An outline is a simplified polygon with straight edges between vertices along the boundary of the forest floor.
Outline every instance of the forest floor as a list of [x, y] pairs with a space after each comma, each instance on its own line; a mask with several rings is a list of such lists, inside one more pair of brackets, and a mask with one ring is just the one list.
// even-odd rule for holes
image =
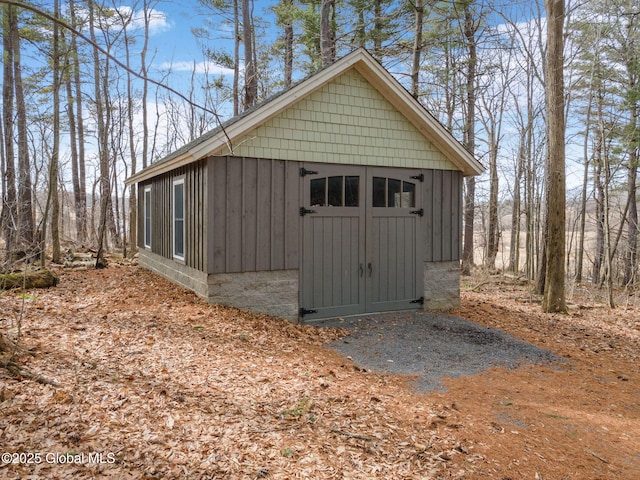
[[341, 331], [300, 325], [231, 308], [207, 305], [197, 297], [138, 267], [114, 264], [103, 270], [62, 270], [57, 288], [0, 294], [0, 333], [14, 339], [20, 326], [19, 361], [25, 372], [17, 377], [0, 368], [0, 478], [140, 478], [239, 479], [243, 478], [428, 479], [640, 479], [640, 303], [634, 295], [617, 295], [623, 305], [613, 310], [598, 302], [599, 291], [582, 287], [571, 290], [569, 314], [544, 315], [526, 283], [502, 276], [477, 276], [464, 280], [461, 307], [448, 313], [500, 330], [562, 356], [566, 361], [556, 365], [527, 365], [514, 369], [494, 369], [472, 376], [445, 380], [446, 390], [420, 394], [410, 388], [410, 378], [366, 372], [324, 345], [341, 335]]

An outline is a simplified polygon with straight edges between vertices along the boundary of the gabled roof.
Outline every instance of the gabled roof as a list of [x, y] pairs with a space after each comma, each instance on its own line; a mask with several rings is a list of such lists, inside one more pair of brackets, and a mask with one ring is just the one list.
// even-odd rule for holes
[[481, 174], [484, 168], [425, 107], [412, 97], [406, 89], [362, 47], [340, 59], [308, 78], [240, 115], [229, 120], [223, 124], [127, 179], [126, 184], [136, 183], [191, 163], [208, 156], [226, 147], [233, 151], [234, 142], [241, 137], [351, 69], [355, 69], [377, 90], [426, 138], [436, 147], [466, 176]]

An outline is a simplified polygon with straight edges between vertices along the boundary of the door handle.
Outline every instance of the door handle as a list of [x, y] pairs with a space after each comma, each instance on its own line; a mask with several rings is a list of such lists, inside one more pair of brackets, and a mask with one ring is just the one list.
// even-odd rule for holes
[[363, 277], [364, 275], [364, 267], [362, 263], [359, 264], [359, 269], [360, 277]]
[[368, 263], [369, 278], [370, 276], [371, 278], [373, 270], [372, 263]]

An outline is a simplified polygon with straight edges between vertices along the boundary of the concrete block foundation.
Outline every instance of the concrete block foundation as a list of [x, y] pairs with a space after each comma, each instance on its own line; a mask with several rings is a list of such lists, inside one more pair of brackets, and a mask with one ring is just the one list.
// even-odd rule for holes
[[424, 296], [425, 300], [424, 307], [427, 310], [446, 310], [452, 308], [456, 308], [460, 306], [460, 265], [459, 261], [449, 261], [445, 262], [424, 262]]

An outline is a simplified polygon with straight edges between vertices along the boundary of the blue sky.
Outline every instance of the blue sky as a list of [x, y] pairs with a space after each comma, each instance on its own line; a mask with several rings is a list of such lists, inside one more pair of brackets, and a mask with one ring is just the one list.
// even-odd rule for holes
[[[147, 59], [150, 77], [167, 84], [181, 93], [188, 96], [191, 89], [191, 77], [195, 70], [194, 82], [197, 88], [208, 79], [214, 79], [222, 75], [228, 78], [227, 84], [231, 83], [233, 71], [205, 60], [202, 50], [202, 41], [197, 40], [192, 31], [195, 28], [208, 28], [209, 38], [206, 42], [211, 48], [224, 50], [230, 54], [233, 52], [232, 27], [224, 19], [203, 7], [198, 0], [161, 0], [155, 3], [151, 23], [149, 45]], [[254, 15], [259, 16], [271, 15], [269, 8], [275, 2], [255, 0]], [[225, 118], [231, 116], [231, 106], [228, 101], [215, 107]], [[115, 7], [131, 10], [137, 2], [113, 0]], [[164, 79], [165, 73], [171, 71], [170, 78]], [[138, 16], [134, 12], [134, 19]], [[141, 15], [138, 22], [142, 22]], [[202, 102], [196, 99], [197, 104]]]
[[[172, 65], [174, 70], [192, 70], [194, 61], [201, 63], [203, 59], [201, 49], [191, 31], [192, 27], [202, 27], [206, 18], [198, 1], [194, 0], [184, 0], [180, 2], [176, 0], [158, 2], [154, 7], [151, 17], [150, 39], [148, 59], [153, 61], [152, 65], [159, 69], [165, 69]], [[116, 6], [131, 11], [131, 2], [122, 2]], [[135, 12], [134, 17], [136, 23], [142, 24], [141, 13]]]
[[[181, 1], [163, 1], [156, 6], [154, 15], [150, 41], [150, 53], [155, 53], [155, 65], [166, 69], [172, 63], [175, 70], [186, 70], [190, 72], [193, 67], [193, 62], [197, 61], [201, 70], [203, 59], [201, 49], [192, 33], [192, 28], [204, 26], [207, 16], [199, 2], [195, 0], [185, 0]], [[223, 38], [225, 33], [221, 31], [219, 35], [212, 31], [214, 38], [218, 37], [221, 44], [228, 44]], [[213, 22], [219, 19], [209, 17]]]

